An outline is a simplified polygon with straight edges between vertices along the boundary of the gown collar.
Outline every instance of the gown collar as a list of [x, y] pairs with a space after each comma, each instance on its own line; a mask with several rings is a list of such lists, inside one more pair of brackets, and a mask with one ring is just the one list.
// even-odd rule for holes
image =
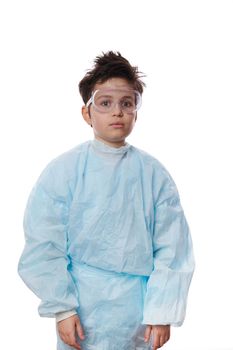
[[125, 145], [122, 146], [117, 148], [109, 145], [95, 138], [91, 140], [91, 144], [93, 148], [101, 153], [116, 154], [121, 154], [121, 155], [125, 153], [131, 146], [129, 143], [125, 142]]

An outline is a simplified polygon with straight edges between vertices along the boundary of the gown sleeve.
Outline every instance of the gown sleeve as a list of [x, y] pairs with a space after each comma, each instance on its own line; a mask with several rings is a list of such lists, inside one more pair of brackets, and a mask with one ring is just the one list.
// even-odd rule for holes
[[154, 209], [153, 246], [153, 261], [154, 263], [153, 270], [147, 282], [147, 288], [145, 297], [143, 319], [143, 324], [181, 326], [184, 320], [185, 316], [188, 292], [195, 266], [193, 251], [192, 241], [189, 227], [182, 208], [178, 191], [174, 182], [171, 176], [164, 167], [162, 173], [156, 180], [157, 184], [155, 194], [157, 198], [155, 202]]
[[67, 254], [67, 226], [69, 211], [69, 205], [68, 190], [64, 187], [64, 183], [59, 175], [59, 172], [52, 172], [51, 167], [42, 173], [42, 174], [32, 190], [29, 197], [25, 211], [23, 224], [25, 236], [25, 246], [19, 261], [18, 268], [18, 273], [25, 283], [41, 300], [38, 310], [40, 316], [51, 317], [55, 317], [58, 313], [76, 309], [78, 306], [78, 297], [76, 288], [69, 271], [69, 258]]

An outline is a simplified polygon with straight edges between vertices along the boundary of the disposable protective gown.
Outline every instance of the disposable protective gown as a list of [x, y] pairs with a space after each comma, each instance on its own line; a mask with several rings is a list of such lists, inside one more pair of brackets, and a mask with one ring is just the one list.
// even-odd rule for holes
[[[152, 155], [128, 143], [123, 146], [116, 148], [94, 138], [80, 144], [51, 161], [43, 171], [30, 194], [24, 216], [25, 246], [19, 262], [18, 270], [21, 277], [27, 285], [41, 300], [38, 314], [48, 317], [55, 317], [57, 313], [75, 309], [79, 316], [86, 336], [84, 341], [80, 341], [83, 350], [133, 350], [149, 349], [150, 345], [145, 343], [143, 338], [146, 324], [179, 326], [184, 322], [188, 291], [194, 269], [194, 261], [192, 243], [189, 227], [182, 208], [177, 188], [171, 176], [164, 166]], [[62, 342], [58, 335], [58, 350], [73, 349]]]

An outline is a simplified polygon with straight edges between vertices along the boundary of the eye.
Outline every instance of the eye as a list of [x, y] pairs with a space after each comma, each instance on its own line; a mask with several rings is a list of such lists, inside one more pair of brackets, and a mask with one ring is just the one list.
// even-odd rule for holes
[[112, 101], [108, 99], [104, 99], [104, 100], [99, 101], [99, 105], [102, 107], [110, 107], [112, 103]]
[[122, 100], [121, 103], [122, 107], [128, 108], [133, 106], [133, 104], [131, 100]]
[[108, 106], [110, 103], [110, 101], [106, 100], [104, 101], [102, 101], [101, 104], [103, 106]]

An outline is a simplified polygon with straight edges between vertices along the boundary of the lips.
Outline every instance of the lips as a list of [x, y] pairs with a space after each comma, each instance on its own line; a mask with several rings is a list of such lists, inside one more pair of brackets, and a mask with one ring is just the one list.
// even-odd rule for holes
[[115, 123], [111, 123], [110, 126], [116, 125], [120, 125], [123, 126], [124, 124], [125, 123], [117, 122], [113, 122]]

